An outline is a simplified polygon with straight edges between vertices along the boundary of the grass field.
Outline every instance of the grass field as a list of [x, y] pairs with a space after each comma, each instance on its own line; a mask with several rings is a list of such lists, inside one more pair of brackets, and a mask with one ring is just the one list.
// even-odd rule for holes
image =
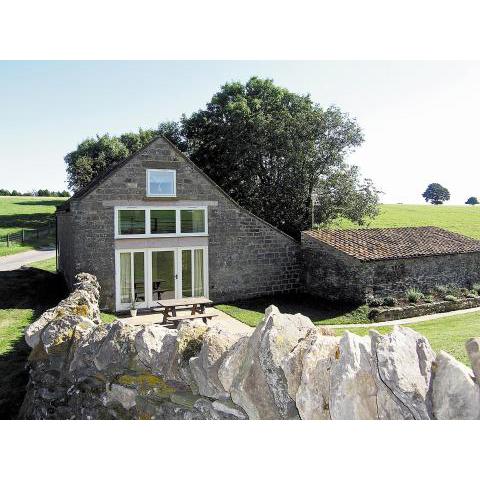
[[[391, 227], [426, 226], [436, 226], [480, 240], [480, 206], [455, 206], [441, 205], [437, 206], [431, 205], [407, 205], [399, 204], [397, 205], [382, 205], [380, 214], [374, 220], [369, 223], [368, 227], [378, 227], [382, 228]], [[348, 221], [344, 220], [335, 223], [334, 227], [345, 228], [359, 228]]]
[[[435, 351], [443, 350], [452, 355], [457, 359], [470, 366], [469, 360], [465, 348], [465, 343], [469, 338], [480, 336], [480, 311], [460, 315], [456, 315], [435, 320], [431, 320], [415, 324], [406, 325], [415, 330], [426, 337]], [[359, 335], [367, 335], [369, 328], [348, 328], [348, 330]], [[393, 327], [375, 327], [373, 328], [383, 334], [390, 333]], [[343, 334], [344, 329], [338, 329], [338, 335]]]
[[[43, 227], [54, 220], [54, 213], [57, 205], [61, 205], [66, 199], [57, 197], [0, 197], [0, 237], [4, 237], [7, 234], [14, 233], [22, 230], [22, 228], [29, 229]], [[24, 245], [15, 245], [8, 248], [5, 243], [0, 243], [0, 256], [3, 256], [24, 251], [50, 243], [55, 239], [51, 237], [37, 241], [31, 241]]]

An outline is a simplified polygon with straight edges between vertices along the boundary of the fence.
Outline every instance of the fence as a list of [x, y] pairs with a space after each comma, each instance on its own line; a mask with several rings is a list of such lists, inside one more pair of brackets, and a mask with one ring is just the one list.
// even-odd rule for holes
[[55, 233], [55, 224], [56, 223], [52, 222], [42, 227], [30, 229], [24, 228], [17, 232], [8, 234], [4, 236], [0, 236], [0, 244], [9, 247], [15, 245], [21, 244], [22, 245], [31, 243], [35, 243], [50, 236]]

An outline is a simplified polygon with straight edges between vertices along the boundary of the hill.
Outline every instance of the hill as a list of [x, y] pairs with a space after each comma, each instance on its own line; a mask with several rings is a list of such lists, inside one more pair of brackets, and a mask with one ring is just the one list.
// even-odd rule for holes
[[[435, 226], [474, 238], [480, 239], [480, 207], [475, 206], [421, 205], [387, 204], [381, 206], [381, 213], [372, 221], [366, 226], [373, 228], [401, 227], [416, 226]], [[335, 224], [335, 228], [366, 228], [364, 227], [359, 227], [346, 220], [342, 220]]]

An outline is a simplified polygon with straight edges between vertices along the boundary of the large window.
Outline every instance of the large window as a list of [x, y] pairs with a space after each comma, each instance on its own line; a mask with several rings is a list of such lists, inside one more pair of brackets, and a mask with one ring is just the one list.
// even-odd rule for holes
[[150, 234], [176, 234], [176, 210], [155, 210], [151, 209], [150, 212]]
[[143, 237], [147, 236], [151, 237], [164, 236], [170, 237], [179, 236], [197, 236], [206, 235], [208, 230], [207, 207], [149, 207], [116, 207], [115, 212], [115, 234], [116, 238], [136, 237]]
[[149, 169], [147, 172], [147, 196], [164, 197], [174, 197], [176, 194], [176, 174], [175, 170], [155, 170]]
[[118, 215], [118, 231], [119, 235], [141, 235], [146, 233], [145, 226], [145, 210], [119, 210]]

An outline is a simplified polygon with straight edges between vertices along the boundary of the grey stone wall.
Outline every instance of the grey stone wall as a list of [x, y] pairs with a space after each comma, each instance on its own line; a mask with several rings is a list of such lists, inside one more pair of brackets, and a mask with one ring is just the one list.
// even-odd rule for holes
[[162, 199], [146, 197], [146, 172], [147, 168], [176, 169], [177, 201], [208, 202], [209, 295], [212, 300], [218, 302], [295, 290], [300, 286], [300, 245], [291, 238], [241, 208], [163, 139], [158, 139], [107, 178], [95, 189], [82, 198], [71, 201], [71, 232], [69, 239], [74, 253], [66, 277], [73, 278], [78, 272], [87, 272], [96, 275], [102, 288], [101, 307], [111, 309], [115, 308], [114, 235], [114, 203], [140, 203], [154, 205], [161, 204]]
[[404, 259], [364, 262], [357, 260], [311, 238], [306, 235], [302, 235], [302, 243], [304, 270], [304, 278], [307, 290], [311, 293], [333, 301], [362, 302], [367, 294], [372, 294], [382, 297], [389, 295], [396, 296], [403, 296], [408, 288], [415, 287], [426, 293], [437, 285], [454, 285], [467, 288], [471, 287], [472, 283], [480, 281], [480, 253], [433, 256]]
[[71, 289], [73, 282], [73, 276], [74, 252], [72, 246], [72, 234], [71, 213], [59, 211], [57, 214], [57, 243], [58, 265], [59, 272], [62, 272], [65, 278], [67, 284]]

